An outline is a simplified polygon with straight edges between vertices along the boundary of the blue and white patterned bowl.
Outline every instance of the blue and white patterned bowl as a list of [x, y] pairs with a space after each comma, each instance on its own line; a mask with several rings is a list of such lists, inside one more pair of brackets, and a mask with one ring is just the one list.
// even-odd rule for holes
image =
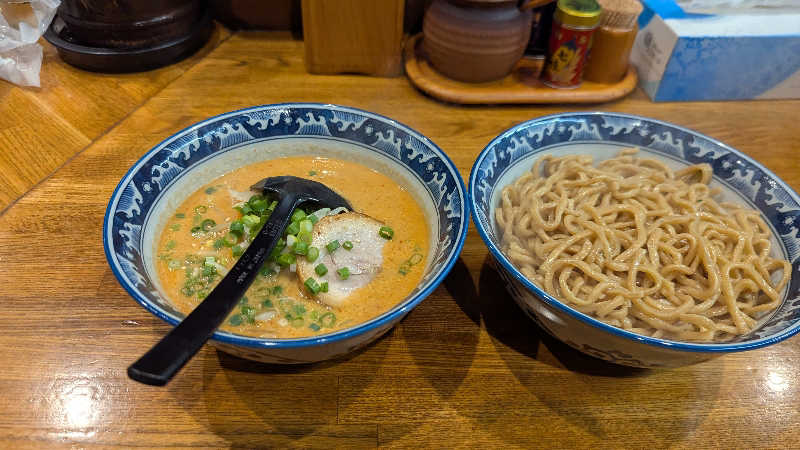
[[[525, 122], [506, 131], [490, 142], [478, 157], [472, 169], [469, 181], [470, 206], [477, 229], [495, 259], [496, 265], [513, 298], [534, 321], [556, 338], [585, 353], [614, 363], [639, 367], [677, 367], [702, 361], [724, 353], [755, 349], [782, 341], [800, 331], [800, 277], [798, 273], [800, 250], [800, 197], [785, 183], [757, 162], [733, 148], [688, 129], [651, 119], [622, 114], [597, 112], [556, 114]], [[675, 168], [702, 162], [711, 164], [714, 172], [713, 186], [721, 188], [724, 200], [748, 205], [760, 211], [772, 229], [778, 254], [792, 262], [792, 275], [781, 306], [754, 332], [730, 342], [714, 344], [678, 342], [642, 336], [607, 325], [560, 302], [523, 276], [501, 252], [494, 211], [498, 204], [502, 188], [530, 169], [534, 161], [543, 155], [592, 154], [596, 161], [614, 156], [620, 149], [638, 147], [642, 156], [656, 158]]]
[[133, 298], [153, 314], [175, 326], [183, 316], [161, 294], [155, 268], [155, 246], [160, 230], [183, 199], [200, 186], [227, 172], [251, 163], [283, 156], [320, 155], [356, 161], [386, 174], [403, 185], [422, 206], [431, 234], [430, 258], [423, 280], [406, 299], [389, 311], [369, 321], [338, 332], [302, 339], [263, 339], [217, 331], [210, 342], [225, 351], [241, 357], [269, 363], [309, 363], [341, 356], [365, 345], [384, 334], [430, 293], [446, 276], [460, 253], [468, 228], [468, 218], [466, 189], [456, 167], [443, 151], [421, 134], [388, 118], [361, 110], [341, 106], [314, 104], [280, 104], [260, 106], [219, 115], [180, 131], [146, 153], [120, 181], [109, 202], [104, 221], [103, 239], [107, 259], [118, 280]]

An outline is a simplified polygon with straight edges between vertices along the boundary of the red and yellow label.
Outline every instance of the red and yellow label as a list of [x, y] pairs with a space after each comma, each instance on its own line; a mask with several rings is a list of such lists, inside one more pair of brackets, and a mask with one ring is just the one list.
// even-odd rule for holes
[[554, 19], [549, 42], [548, 58], [543, 75], [544, 82], [552, 87], [568, 88], [580, 86], [583, 71], [591, 45], [593, 29], [577, 29], [567, 28]]

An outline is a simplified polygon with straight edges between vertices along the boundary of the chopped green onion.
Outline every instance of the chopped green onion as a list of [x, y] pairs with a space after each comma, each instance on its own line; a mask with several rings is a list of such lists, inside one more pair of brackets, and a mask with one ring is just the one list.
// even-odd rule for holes
[[172, 240], [171, 240], [166, 243], [166, 249], [169, 250], [173, 249], [176, 245], [176, 241]]
[[340, 245], [338, 240], [335, 240], [330, 242], [326, 245], [326, 249], [327, 249], [329, 253], [333, 253], [336, 249], [338, 249]]
[[210, 195], [216, 192], [217, 190], [217, 188], [212, 186], [206, 189], [205, 188], [205, 193]]
[[181, 219], [185, 218], [185, 214], [183, 213], [176, 213], [175, 216], [176, 218]]
[[244, 249], [241, 245], [237, 244], [232, 247], [232, 254], [234, 257], [238, 257], [242, 255], [244, 253]]
[[208, 208], [207, 207], [203, 205], [199, 205], [194, 208], [194, 212], [198, 214], [203, 214], [207, 212], [208, 210]]
[[319, 331], [321, 328], [320, 326], [315, 323], [311, 323], [309, 326], [310, 329], [315, 332]]
[[309, 292], [315, 295], [319, 293], [320, 291], [320, 286], [318, 282], [314, 279], [312, 278], [308, 278], [304, 283], [304, 285]]
[[311, 221], [312, 225], [312, 226], [316, 224], [319, 220], [319, 219], [316, 215], [312, 214], [307, 216], [307, 219]]
[[275, 271], [267, 264], [266, 264], [261, 267], [259, 271], [260, 275], [265, 276], [263, 277], [268, 277], [275, 274]]
[[214, 249], [219, 249], [225, 246], [225, 243], [223, 239], [218, 239], [214, 241], [213, 245]]
[[255, 322], [256, 307], [255, 309], [254, 307], [247, 305], [241, 307], [241, 314], [245, 319], [246, 317], [247, 322], [251, 324]]
[[350, 241], [345, 241], [342, 245], [343, 248], [349, 251], [350, 249], [351, 251], [353, 247], [353, 243]]
[[419, 253], [414, 253], [409, 260], [409, 264], [414, 265], [420, 263], [423, 259], [423, 255]]
[[291, 217], [291, 221], [294, 222], [298, 222], [305, 218], [306, 217], [306, 213], [301, 209], [296, 209], [293, 213]]
[[296, 258], [293, 254], [289, 253], [283, 253], [278, 256], [278, 257], [276, 261], [281, 267], [287, 267], [296, 262]]
[[348, 267], [342, 267], [336, 271], [339, 276], [342, 280], [346, 280], [350, 277], [350, 272]]
[[279, 201], [275, 200], [270, 203], [270, 204], [267, 209], [272, 212], [276, 207]]
[[300, 231], [304, 231], [309, 233], [311, 232], [313, 228], [313, 224], [310, 219], [305, 219], [299, 221]]
[[390, 240], [394, 237], [394, 233], [393, 229], [387, 226], [384, 226], [379, 229], [379, 235], [385, 239]]
[[180, 225], [179, 223], [175, 223], [170, 226], [170, 227], [172, 231], [179, 231], [180, 229]]
[[329, 328], [334, 326], [336, 321], [336, 317], [334, 313], [330, 312], [327, 312], [321, 316], [319, 320], [320, 324], [324, 327], [328, 327]]
[[289, 234], [286, 238], [286, 245], [290, 251], [293, 250], [297, 242], [297, 240], [296, 236]]
[[268, 205], [267, 200], [263, 198], [258, 198], [260, 199], [252, 200], [248, 203], [252, 210], [258, 213], [262, 213], [267, 210]]
[[286, 231], [285, 229], [287, 235], [296, 235], [299, 231], [299, 224], [296, 222], [292, 222], [287, 226]]
[[313, 262], [317, 260], [319, 256], [319, 249], [315, 247], [311, 246], [310, 246], [307, 251], [306, 258], [308, 262]]
[[324, 264], [320, 263], [315, 268], [315, 272], [320, 276], [324, 276], [328, 271], [327, 267]]
[[229, 232], [224, 235], [222, 239], [225, 246], [231, 247], [236, 244], [238, 243], [238, 236], [233, 233]]
[[294, 249], [294, 253], [297, 255], [307, 255], [308, 251], [308, 247], [309, 247], [307, 243], [302, 241], [296, 241]]
[[312, 235], [310, 232], [302, 231], [301, 229], [301, 231], [297, 233], [297, 239], [306, 243], [309, 244], [312, 242]]
[[206, 232], [210, 231], [215, 225], [216, 227], [216, 222], [212, 219], [206, 219], [202, 221], [201, 226], [202, 230]]
[[174, 260], [170, 260], [168, 264], [169, 269], [173, 270], [177, 269], [181, 267], [181, 263], [179, 260], [173, 259]]
[[229, 323], [234, 326], [238, 326], [242, 324], [243, 320], [243, 318], [241, 314], [236, 314], [232, 316], [231, 316], [229, 320]]
[[192, 228], [190, 232], [192, 233], [190, 234], [196, 234], [202, 232], [202, 230], [200, 226], [196, 226]]
[[282, 238], [280, 238], [273, 249], [270, 255], [270, 259], [273, 260], [277, 260], [278, 257], [282, 251], [286, 246], [286, 241]]
[[241, 216], [246, 216], [252, 212], [252, 208], [247, 204], [246, 203], [239, 206], [233, 207], [243, 215]]
[[283, 291], [283, 290], [282, 286], [278, 285], [275, 285], [272, 289], [273, 296], [274, 295], [278, 295], [282, 293]]
[[181, 288], [181, 293], [186, 296], [190, 296], [194, 295], [195, 291], [194, 289], [193, 289], [189, 286], [185, 286]]
[[242, 296], [242, 297], [239, 302], [241, 306], [242, 305], [247, 305], [249, 300], [247, 296]]
[[266, 299], [262, 302], [262, 306], [265, 308], [274, 308], [272, 300], [268, 299]]
[[312, 170], [311, 169], [308, 173], [309, 176], [314, 176], [318, 173], [316, 171]]
[[260, 220], [260, 217], [255, 215], [249, 214], [244, 216], [243, 216], [241, 220], [247, 227], [252, 229], [254, 227], [259, 224]]
[[198, 299], [202, 299], [201, 300], [208, 296], [209, 292], [208, 290], [200, 290], [202, 291], [198, 291], [197, 295]]
[[320, 292], [325, 293], [327, 293], [329, 288], [329, 286], [328, 281], [325, 281], [320, 284]]
[[242, 236], [244, 232], [244, 223], [240, 220], [236, 220], [231, 223], [230, 228], [230, 233], [232, 233], [238, 236]]

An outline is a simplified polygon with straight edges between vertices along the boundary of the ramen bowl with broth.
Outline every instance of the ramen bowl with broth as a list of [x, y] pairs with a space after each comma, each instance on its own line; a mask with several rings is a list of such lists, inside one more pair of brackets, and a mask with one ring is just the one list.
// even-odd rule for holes
[[691, 365], [724, 353], [756, 349], [787, 339], [800, 330], [800, 279], [797, 275], [800, 252], [800, 197], [790, 187], [753, 159], [719, 142], [684, 128], [647, 118], [611, 113], [568, 113], [539, 118], [515, 126], [491, 141], [478, 157], [471, 171], [469, 187], [473, 219], [512, 297], [539, 326], [554, 337], [586, 354], [622, 365], [653, 368]]
[[348, 200], [355, 212], [328, 210], [312, 205], [300, 205], [270, 261], [261, 268], [255, 282], [209, 342], [224, 351], [245, 358], [270, 363], [308, 363], [339, 357], [371, 343], [402, 319], [440, 283], [455, 262], [464, 241], [468, 223], [465, 188], [456, 168], [447, 156], [426, 137], [390, 119], [354, 108], [314, 104], [283, 104], [254, 107], [217, 116], [184, 129], [147, 152], [123, 177], [109, 202], [104, 223], [104, 244], [108, 262], [122, 286], [147, 310], [174, 326], [209, 293], [243, 252], [271, 211], [275, 199], [248, 190], [251, 185], [266, 177], [284, 175], [300, 176], [326, 184]]

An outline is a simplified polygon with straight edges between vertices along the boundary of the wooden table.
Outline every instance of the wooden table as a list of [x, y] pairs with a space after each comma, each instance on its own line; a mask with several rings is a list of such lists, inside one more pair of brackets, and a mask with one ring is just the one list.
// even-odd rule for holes
[[[169, 135], [205, 117], [252, 105], [291, 101], [327, 102], [354, 106], [390, 116], [429, 136], [452, 157], [466, 179], [475, 156], [492, 137], [518, 122], [549, 113], [579, 109], [573, 106], [463, 107], [436, 102], [415, 90], [404, 78], [387, 79], [355, 76], [311, 76], [304, 72], [302, 43], [281, 34], [219, 32], [196, 57], [170, 67], [138, 75], [94, 75], [65, 66], [47, 47], [42, 89], [21, 89], [0, 81], [0, 173], [4, 178], [0, 234], [0, 448], [125, 446], [284, 447], [549, 447], [634, 448], [697, 447], [800, 448], [800, 337], [757, 351], [729, 355], [691, 367], [660, 371], [622, 369], [585, 357], [538, 332], [504, 290], [495, 272], [487, 264], [487, 250], [473, 229], [468, 236], [462, 256], [446, 281], [385, 338], [344, 360], [303, 367], [270, 366], [247, 362], [206, 347], [166, 388], [147, 387], [126, 379], [125, 367], [167, 331], [167, 326], [137, 305], [118, 284], [105, 261], [100, 232], [105, 206], [118, 180], [143, 153]], [[799, 131], [800, 101], [674, 103], [654, 104], [639, 91], [624, 100], [591, 108], [646, 115], [699, 130], [756, 157], [796, 189], [800, 188]]]

